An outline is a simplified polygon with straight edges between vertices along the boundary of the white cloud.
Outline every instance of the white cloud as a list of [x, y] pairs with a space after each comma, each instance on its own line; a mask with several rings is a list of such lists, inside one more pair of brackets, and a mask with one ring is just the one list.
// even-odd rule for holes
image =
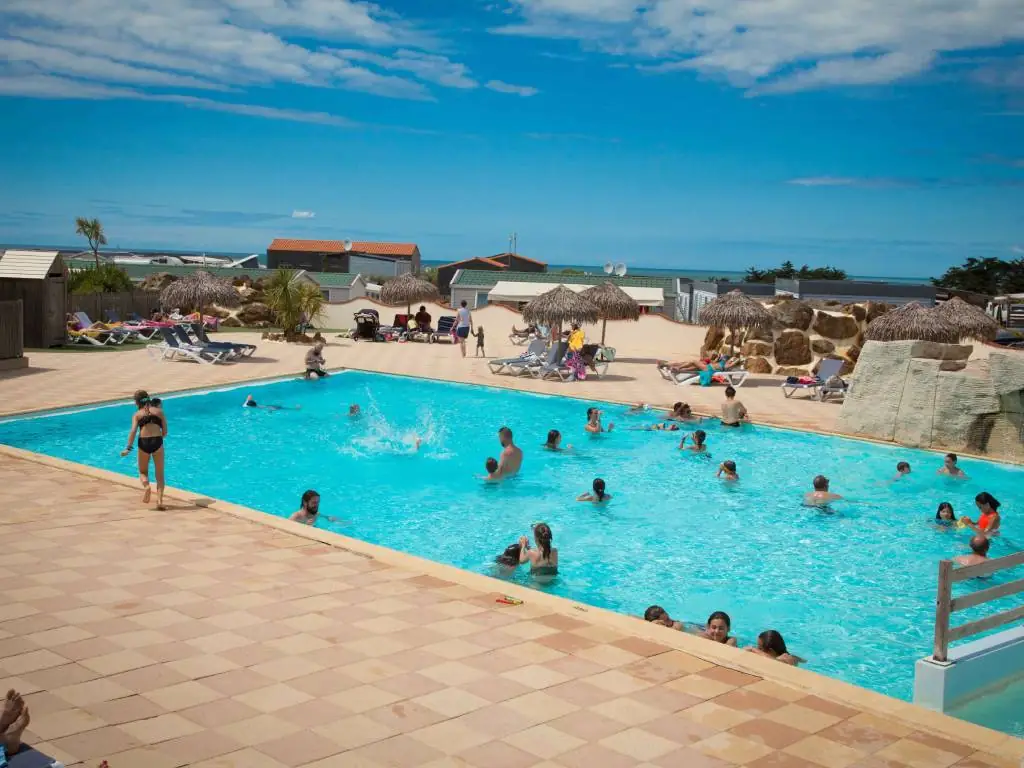
[[[359, 91], [392, 98], [430, 101], [436, 98], [430, 87], [467, 89], [479, 87], [466, 65], [420, 49], [438, 42], [413, 23], [373, 3], [356, 0], [74, 0], [4, 0], [0, 5], [0, 76], [8, 93], [55, 98], [68, 87], [59, 78], [74, 78], [82, 83], [80, 91], [68, 97], [97, 98], [151, 98], [261, 116], [256, 105], [211, 106], [182, 91], [248, 92], [256, 86], [291, 85]], [[330, 115], [266, 107], [263, 115], [322, 115], [324, 123], [342, 119]], [[18, 79], [45, 84], [38, 92], [13, 84]], [[126, 96], [123, 88], [139, 92]]]
[[486, 88], [500, 93], [513, 94], [525, 97], [535, 96], [539, 91], [537, 88], [529, 86], [523, 86], [506, 83], [498, 80], [491, 80], [486, 83]]
[[312, 219], [316, 217], [316, 213], [312, 211], [294, 210], [291, 215], [292, 218], [297, 219]]
[[825, 186], [853, 186], [859, 183], [857, 179], [850, 177], [839, 177], [824, 176], [820, 177], [804, 177], [791, 179], [787, 183], [793, 185], [810, 187]]
[[[519, 20], [492, 31], [496, 33], [578, 39], [587, 47], [630, 57], [654, 71], [693, 70], [722, 77], [738, 85], [766, 92], [791, 91], [835, 85], [852, 86], [888, 83], [928, 71], [944, 53], [999, 46], [1024, 39], [1024, 4], [1017, 0], [916, 0], [896, 3], [891, 0], [793, 0], [511, 0]], [[994, 84], [1019, 85], [1019, 69], [1005, 67], [988, 75]]]

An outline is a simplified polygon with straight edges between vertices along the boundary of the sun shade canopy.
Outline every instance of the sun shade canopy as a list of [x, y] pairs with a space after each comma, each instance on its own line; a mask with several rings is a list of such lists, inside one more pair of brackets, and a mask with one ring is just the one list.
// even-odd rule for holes
[[[500, 281], [488, 292], [489, 302], [518, 302], [529, 301], [557, 287], [560, 283], [517, 282], [508, 281]], [[665, 305], [663, 288], [626, 286], [621, 286], [621, 290], [631, 297], [641, 306], [658, 307]], [[565, 283], [566, 287], [578, 293], [593, 286]]]

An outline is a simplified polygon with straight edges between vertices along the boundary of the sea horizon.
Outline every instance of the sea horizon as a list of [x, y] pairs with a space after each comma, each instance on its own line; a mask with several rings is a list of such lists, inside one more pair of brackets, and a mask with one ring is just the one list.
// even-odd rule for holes
[[[627, 274], [635, 276], [668, 277], [682, 277], [697, 281], [705, 281], [714, 278], [726, 279], [732, 282], [741, 282], [747, 270], [740, 270], [630, 266]], [[212, 257], [224, 257], [235, 259], [256, 255], [261, 264], [266, 264], [266, 253], [224, 251], [220, 250], [137, 248], [119, 246], [115, 248], [104, 248], [100, 252], [129, 252], [141, 255], [156, 254], [179, 255], [200, 255], [204, 253]], [[848, 272], [848, 279], [855, 280], [909, 284], [931, 284], [931, 277], [913, 276], [856, 275]], [[548, 264], [548, 272], [554, 274], [566, 269], [578, 270], [590, 274], [602, 274], [604, 262], [596, 264]], [[89, 250], [79, 245], [0, 244], [0, 249], [59, 250]], [[444, 260], [422, 259], [421, 266], [435, 268], [452, 262]]]

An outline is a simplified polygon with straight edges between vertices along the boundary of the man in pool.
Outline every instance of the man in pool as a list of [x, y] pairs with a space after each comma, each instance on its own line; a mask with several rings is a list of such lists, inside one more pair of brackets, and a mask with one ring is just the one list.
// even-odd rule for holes
[[972, 552], [970, 555], [962, 555], [954, 558], [954, 562], [960, 566], [967, 566], [976, 565], [988, 561], [988, 553], [990, 545], [990, 541], [988, 537], [982, 534], [977, 534], [970, 539], [969, 545]]
[[941, 475], [946, 475], [950, 477], [962, 479], [967, 477], [963, 470], [958, 467], [958, 456], [954, 453], [947, 453], [944, 458], [943, 467], [939, 469], [937, 473]]
[[727, 386], [725, 390], [725, 396], [726, 400], [721, 407], [722, 413], [721, 422], [722, 426], [735, 427], [740, 427], [743, 420], [748, 420], [748, 413], [744, 405], [739, 401], [735, 399], [736, 395], [736, 390], [731, 386]]
[[521, 467], [523, 455], [522, 450], [514, 444], [512, 431], [508, 426], [504, 426], [497, 431], [502, 448], [497, 469], [493, 474], [497, 480], [516, 475]]
[[809, 493], [805, 494], [804, 501], [805, 505], [822, 507], [826, 506], [832, 501], [840, 500], [844, 497], [829, 491], [829, 479], [823, 475], [817, 475], [813, 481], [813, 491]]
[[290, 516], [289, 520], [307, 525], [315, 525], [318, 518], [320, 497], [319, 493], [311, 489], [304, 492], [301, 498], [300, 508]]

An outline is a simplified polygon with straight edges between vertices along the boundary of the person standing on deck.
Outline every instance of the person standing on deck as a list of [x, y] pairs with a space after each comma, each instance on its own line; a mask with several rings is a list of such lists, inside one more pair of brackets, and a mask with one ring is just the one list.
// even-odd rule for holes
[[466, 341], [473, 329], [472, 315], [468, 308], [466, 300], [462, 300], [457, 312], [456, 335], [459, 341], [462, 358], [466, 358]]

